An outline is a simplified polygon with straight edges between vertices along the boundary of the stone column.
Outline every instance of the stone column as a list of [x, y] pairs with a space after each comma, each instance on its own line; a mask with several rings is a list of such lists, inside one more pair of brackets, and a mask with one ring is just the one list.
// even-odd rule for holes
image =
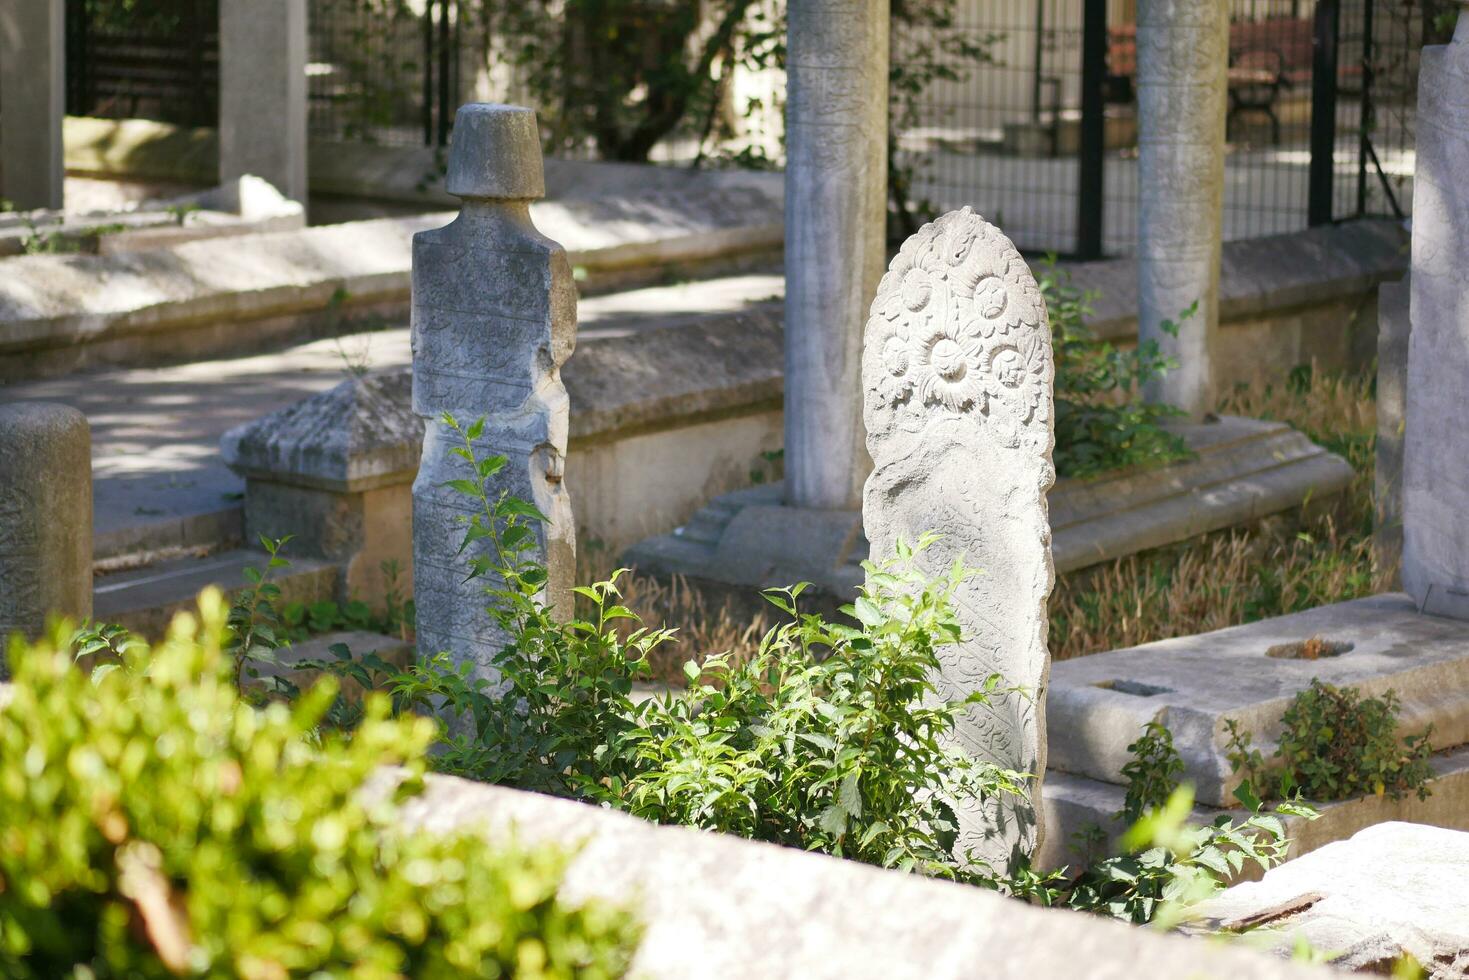
[[1404, 528], [1403, 583], [1425, 613], [1469, 619], [1469, 409], [1469, 215], [1469, 10], [1461, 8], [1452, 44], [1423, 48], [1418, 91], [1417, 144], [1411, 255], [1411, 294], [1403, 485]]
[[65, 108], [65, 0], [11, 0], [0, 5], [0, 198], [9, 199], [18, 210], [63, 208], [64, 161], [63, 124]]
[[0, 651], [8, 634], [19, 632], [33, 638], [43, 631], [49, 616], [64, 616], [77, 625], [92, 615], [92, 488], [89, 426], [83, 413], [65, 405], [37, 402], [19, 402], [0, 406], [0, 534]]
[[[1147, 387], [1146, 397], [1180, 407], [1196, 420], [1214, 408], [1213, 362], [1218, 326], [1218, 289], [1222, 236], [1221, 219], [1227, 90], [1228, 12], [1225, 0], [1139, 0], [1137, 32], [1137, 77], [1139, 132], [1139, 341], [1155, 340], [1179, 365]], [[1193, 314], [1180, 321], [1180, 313], [1198, 303]], [[1169, 320], [1178, 325], [1176, 336], [1164, 327]]]
[[496, 677], [489, 660], [502, 649], [506, 638], [486, 610], [488, 578], [465, 582], [472, 554], [491, 554], [488, 540], [460, 554], [464, 525], [457, 519], [474, 511], [473, 500], [442, 486], [447, 480], [473, 477], [467, 462], [452, 454], [460, 438], [439, 419], [450, 412], [466, 427], [482, 415], [488, 420], [476, 452], [508, 457], [508, 464], [485, 484], [492, 500], [503, 490], [535, 505], [549, 520], [540, 527], [532, 557], [547, 567], [547, 599], [559, 613], [570, 614], [575, 542], [571, 505], [562, 480], [569, 425], [568, 397], [559, 372], [575, 344], [576, 288], [564, 249], [535, 231], [528, 203], [545, 195], [538, 127], [532, 110], [505, 105], [469, 104], [457, 113], [445, 187], [464, 202], [458, 218], [448, 226], [414, 235], [412, 282], [413, 411], [427, 422], [421, 461], [413, 489], [413, 542], [418, 648], [423, 656], [449, 650], [457, 660], [474, 662], [481, 677]]
[[306, 0], [219, 0], [220, 67], [219, 144], [221, 184], [249, 174], [266, 179], [287, 197], [304, 204], [307, 199], [307, 25]]
[[889, 0], [790, 0], [788, 15], [785, 210], [785, 502], [799, 508], [856, 509], [865, 469], [860, 391], [861, 326], [885, 264], [886, 164]]

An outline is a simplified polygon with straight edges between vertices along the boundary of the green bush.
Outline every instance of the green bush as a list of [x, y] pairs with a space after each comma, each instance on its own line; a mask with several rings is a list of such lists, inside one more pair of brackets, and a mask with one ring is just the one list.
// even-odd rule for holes
[[492, 848], [474, 836], [407, 835], [395, 830], [395, 800], [369, 806], [359, 799], [365, 779], [385, 763], [406, 767], [401, 797], [416, 790], [435, 725], [423, 719], [388, 719], [385, 698], [370, 698], [351, 740], [319, 733], [319, 722], [337, 690], [329, 679], [294, 702], [258, 709], [239, 698], [235, 663], [221, 641], [227, 613], [217, 592], [201, 596], [200, 619], [180, 615], [156, 650], [93, 632], [81, 647], [97, 662], [89, 674], [73, 662], [81, 651], [60, 637], [30, 648], [16, 640], [11, 647], [12, 698], [0, 711], [0, 974], [8, 978], [209, 976], [270, 980], [295, 976], [412, 977], [614, 977], [624, 975], [637, 932], [627, 913], [599, 904], [570, 909], [556, 898], [567, 856], [550, 849]]
[[1225, 720], [1229, 735], [1228, 756], [1235, 771], [1243, 771], [1255, 790], [1270, 798], [1298, 795], [1317, 801], [1336, 801], [1368, 794], [1398, 799], [1411, 792], [1423, 801], [1431, 794], [1427, 784], [1431, 778], [1429, 733], [1399, 738], [1397, 717], [1401, 702], [1391, 689], [1380, 698], [1364, 697], [1356, 687], [1336, 687], [1314, 678], [1310, 686], [1295, 697], [1282, 717], [1283, 730], [1276, 750], [1269, 759], [1251, 745], [1252, 737], [1232, 719]]
[[[1161, 465], [1191, 456], [1181, 439], [1162, 427], [1162, 423], [1181, 414], [1174, 407], [1142, 401], [1140, 387], [1176, 366], [1152, 340], [1125, 351], [1097, 339], [1084, 322], [1091, 313], [1091, 296], [1071, 285], [1068, 275], [1051, 261], [1042, 267], [1038, 283], [1048, 306], [1055, 363], [1055, 437], [1054, 460], [1059, 476], [1084, 478], [1127, 467]], [[1176, 324], [1164, 323], [1164, 329], [1176, 330]], [[1193, 311], [1183, 311], [1179, 319], [1186, 319]]]
[[933, 583], [913, 570], [908, 552], [892, 568], [870, 568], [869, 586], [851, 609], [855, 626], [835, 624], [797, 610], [801, 587], [770, 593], [788, 620], [766, 633], [754, 658], [736, 663], [720, 657], [686, 667], [690, 690], [639, 701], [631, 696], [634, 682], [648, 676], [647, 655], [672, 634], [643, 628], [619, 601], [616, 579], [577, 590], [591, 615], [560, 623], [540, 598], [546, 571], [529, 557], [539, 513], [513, 496], [488, 497], [483, 486], [506, 463], [503, 457], [478, 458], [472, 448], [482, 423], [474, 424], [456, 451], [476, 478], [451, 481], [450, 486], [473, 499], [479, 511], [467, 520], [465, 547], [471, 577], [485, 581], [491, 611], [511, 640], [493, 662], [506, 684], [495, 689], [439, 656], [404, 673], [385, 672], [339, 651], [340, 660], [320, 665], [366, 684], [391, 688], [398, 710], [436, 711], [454, 719], [434, 765], [455, 774], [615, 807], [657, 822], [689, 825], [843, 856], [875, 864], [957, 877], [967, 866], [950, 803], [1024, 792], [1026, 776], [975, 760], [947, 742], [961, 714], [994, 694], [999, 678], [961, 701], [940, 700], [932, 684], [940, 647], [960, 638], [950, 596], [965, 570]]

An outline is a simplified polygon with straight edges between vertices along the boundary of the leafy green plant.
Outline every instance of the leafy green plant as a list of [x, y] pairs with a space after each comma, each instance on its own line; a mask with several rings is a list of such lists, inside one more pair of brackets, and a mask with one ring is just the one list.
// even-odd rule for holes
[[[449, 722], [434, 764], [444, 771], [615, 807], [655, 821], [691, 825], [931, 874], [959, 876], [966, 865], [952, 803], [1024, 792], [1026, 776], [977, 761], [947, 744], [960, 713], [994, 695], [999, 679], [961, 701], [942, 701], [931, 686], [940, 647], [959, 638], [950, 596], [966, 570], [932, 582], [912, 569], [913, 552], [903, 548], [893, 567], [869, 567], [869, 586], [850, 609], [855, 625], [834, 624], [797, 609], [803, 586], [767, 594], [788, 619], [766, 633], [754, 658], [736, 663], [721, 657], [686, 666], [690, 691], [639, 701], [631, 697], [634, 682], [647, 676], [647, 654], [670, 638], [669, 631], [644, 628], [620, 601], [617, 578], [577, 590], [584, 614], [562, 623], [542, 599], [546, 571], [531, 558], [537, 524], [544, 519], [533, 507], [505, 493], [491, 498], [484, 485], [505, 465], [504, 457], [479, 458], [474, 449], [483, 421], [464, 429], [450, 416], [443, 420], [464, 439], [454, 451], [474, 476], [446, 484], [477, 504], [466, 520], [464, 547], [470, 578], [481, 580], [508, 644], [493, 660], [501, 683], [496, 686], [439, 656], [402, 673], [367, 672], [366, 680], [389, 687], [400, 710], [435, 710]], [[350, 659], [326, 668], [350, 672]]]
[[[159, 647], [106, 644], [119, 659], [87, 674], [73, 662], [84, 650], [61, 633], [33, 647], [14, 640], [9, 653], [15, 681], [0, 721], [0, 974], [21, 980], [61, 977], [161, 977], [414, 976], [618, 977], [625, 974], [638, 931], [626, 912], [600, 903], [571, 908], [557, 896], [567, 857], [557, 850], [491, 846], [475, 835], [441, 837], [403, 834], [397, 804], [418, 790], [434, 725], [425, 719], [390, 719], [384, 698], [372, 698], [350, 740], [322, 732], [320, 722], [336, 688], [329, 678], [294, 702], [258, 709], [240, 698], [235, 656], [223, 641], [228, 613], [218, 592], [200, 598], [199, 616], [179, 615]], [[399, 795], [364, 803], [363, 783], [383, 765], [405, 767]]]
[[411, 638], [415, 614], [414, 600], [404, 598], [400, 580], [401, 570], [397, 560], [387, 559], [380, 566], [386, 585], [382, 603], [377, 608], [360, 599], [353, 599], [342, 605], [328, 599], [310, 603], [286, 602], [280, 610], [279, 621], [285, 637], [293, 644], [314, 635], [346, 630], [369, 632], [395, 636], [405, 640]]
[[[1122, 838], [1123, 854], [1090, 863], [1072, 883], [1064, 901], [1066, 906], [1139, 924], [1151, 922], [1166, 927], [1185, 917], [1188, 908], [1218, 892], [1250, 863], [1265, 871], [1287, 858], [1290, 842], [1278, 814], [1265, 812], [1260, 801], [1246, 795], [1240, 798], [1253, 813], [1240, 822], [1223, 813], [1206, 827], [1188, 823], [1193, 804], [1192, 788], [1184, 786], [1174, 789], [1163, 806], [1145, 811]], [[1294, 803], [1279, 803], [1276, 812], [1314, 818], [1316, 812]]]
[[1166, 724], [1154, 719], [1128, 748], [1132, 758], [1121, 767], [1127, 783], [1123, 809], [1114, 816], [1130, 824], [1120, 841], [1122, 853], [1108, 854], [1102, 850], [1108, 836], [1102, 827], [1094, 824], [1076, 835], [1081, 862], [1077, 872], [1021, 873], [999, 884], [1005, 890], [1036, 903], [1067, 907], [1136, 923], [1153, 923], [1168, 927], [1185, 918], [1190, 908], [1230, 884], [1249, 863], [1265, 870], [1286, 859], [1291, 842], [1278, 813], [1315, 819], [1317, 812], [1295, 801], [1279, 803], [1272, 814], [1246, 784], [1235, 795], [1250, 813], [1242, 821], [1221, 813], [1209, 826], [1189, 823], [1194, 799], [1192, 786], [1178, 784], [1185, 767]]
[[1225, 722], [1229, 737], [1227, 755], [1235, 772], [1244, 772], [1248, 782], [1267, 797], [1287, 797], [1297, 793], [1312, 800], [1333, 801], [1369, 794], [1397, 799], [1414, 792], [1421, 801], [1429, 796], [1428, 782], [1432, 778], [1430, 732], [1399, 738], [1399, 698], [1392, 689], [1379, 697], [1366, 697], [1355, 687], [1337, 687], [1313, 678], [1310, 686], [1296, 695], [1282, 717], [1283, 730], [1277, 748], [1269, 758], [1252, 745], [1252, 735], [1231, 718]]
[[1162, 465], [1191, 456], [1180, 438], [1163, 427], [1163, 423], [1180, 415], [1176, 408], [1142, 400], [1141, 386], [1176, 366], [1152, 339], [1126, 351], [1096, 338], [1086, 323], [1094, 296], [1075, 288], [1066, 272], [1049, 260], [1042, 268], [1038, 283], [1049, 309], [1055, 365], [1055, 466], [1062, 477], [1088, 477], [1127, 467]]
[[1178, 786], [1179, 778], [1184, 770], [1184, 764], [1174, 745], [1171, 732], [1165, 724], [1155, 719], [1148, 722], [1142, 734], [1127, 747], [1131, 757], [1121, 768], [1121, 773], [1127, 780], [1124, 808], [1118, 816], [1131, 822], [1139, 820], [1146, 811], [1163, 807]]

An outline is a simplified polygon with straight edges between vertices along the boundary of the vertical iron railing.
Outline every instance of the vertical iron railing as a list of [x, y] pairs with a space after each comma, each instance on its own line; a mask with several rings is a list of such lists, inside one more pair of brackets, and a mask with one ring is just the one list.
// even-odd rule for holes
[[1313, 227], [1333, 221], [1334, 203], [1335, 149], [1337, 134], [1338, 52], [1340, 18], [1339, 0], [1317, 0], [1313, 28], [1313, 52], [1311, 98], [1310, 155], [1308, 189], [1307, 224]]

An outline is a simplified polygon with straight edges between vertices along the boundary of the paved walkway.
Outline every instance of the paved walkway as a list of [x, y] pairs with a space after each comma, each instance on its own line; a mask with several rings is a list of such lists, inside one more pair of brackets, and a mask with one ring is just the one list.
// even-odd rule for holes
[[[54, 401], [72, 405], [88, 415], [93, 437], [94, 525], [99, 554], [107, 554], [107, 540], [136, 540], [151, 527], [168, 528], [182, 520], [237, 508], [244, 484], [219, 458], [218, 441], [223, 432], [297, 400], [328, 389], [358, 371], [382, 369], [411, 363], [408, 328], [402, 327], [312, 342], [270, 354], [154, 368], [119, 369], [0, 386], [0, 402], [23, 400]], [[582, 344], [643, 329], [675, 327], [706, 314], [736, 310], [783, 294], [783, 277], [772, 272], [647, 288], [586, 299], [579, 304], [579, 339]]]

